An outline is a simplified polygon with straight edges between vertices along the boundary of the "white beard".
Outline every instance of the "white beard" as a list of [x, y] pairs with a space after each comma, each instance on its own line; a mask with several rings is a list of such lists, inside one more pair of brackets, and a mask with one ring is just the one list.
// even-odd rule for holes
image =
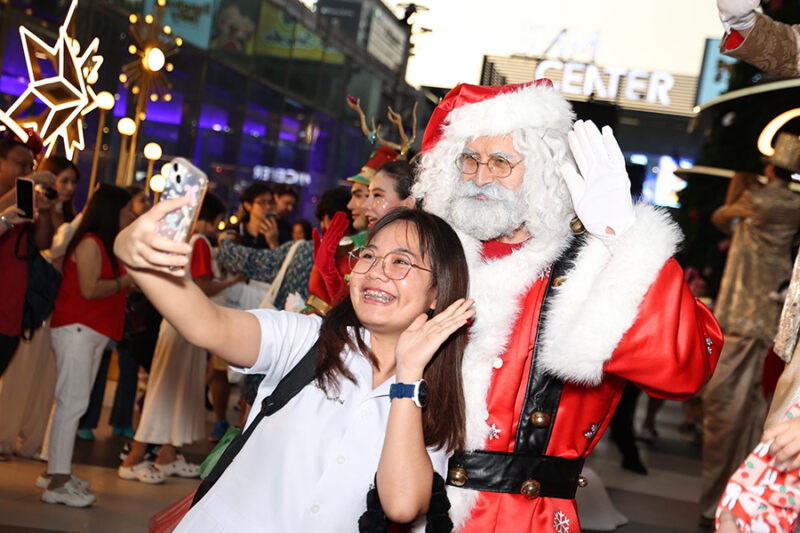
[[[524, 195], [511, 190], [496, 183], [489, 183], [480, 187], [470, 180], [458, 184], [450, 204], [446, 218], [458, 229], [475, 238], [482, 241], [491, 240], [503, 236], [511, 236], [523, 225], [528, 208]], [[483, 195], [485, 199], [479, 199], [477, 195]]]

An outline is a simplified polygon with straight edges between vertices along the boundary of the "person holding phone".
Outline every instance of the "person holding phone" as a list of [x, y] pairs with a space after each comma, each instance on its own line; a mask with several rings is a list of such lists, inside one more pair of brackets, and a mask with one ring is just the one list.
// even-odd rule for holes
[[[468, 281], [465, 254], [454, 231], [441, 218], [416, 210], [395, 210], [373, 227], [362, 253], [353, 254], [349, 296], [323, 317], [271, 310], [243, 311], [217, 306], [184, 277], [190, 247], [153, 234], [157, 221], [183, 204], [180, 200], [160, 203], [119, 236], [114, 248], [141, 288], [177, 330], [194, 342], [247, 372], [266, 373], [258, 393], [259, 403], [319, 339], [319, 356], [314, 379], [285, 406], [256, 427], [249, 442], [206, 495], [189, 512], [175, 531], [265, 530], [270, 531], [353, 531], [366, 508], [365, 496], [375, 482], [386, 517], [397, 522], [410, 522], [428, 511], [435, 473], [444, 474], [447, 457], [464, 442], [463, 398], [459, 380], [462, 349], [466, 342], [466, 323], [475, 312], [466, 298]], [[414, 393], [408, 394], [403, 386], [413, 384]], [[430, 398], [421, 393], [426, 382]]]
[[[28, 276], [28, 261], [26, 257], [29, 238], [33, 238], [37, 248], [41, 250], [49, 247], [53, 234], [53, 227], [50, 216], [41, 216], [37, 218], [32, 206], [27, 211], [32, 216], [15, 219], [14, 214], [23, 215], [15, 211], [6, 211], [17, 203], [17, 179], [27, 175], [34, 181], [52, 182], [53, 177], [51, 172], [30, 175], [33, 169], [34, 151], [26, 144], [14, 138], [6, 138], [0, 141], [0, 205], [2, 233], [0, 237], [0, 279], [13, 281], [0, 283], [0, 377], [2, 375], [16, 352], [22, 332], [22, 319]], [[49, 213], [51, 202], [42, 194], [32, 190], [31, 201], [36, 194], [36, 204], [39, 214]], [[0, 461], [9, 459], [7, 453], [0, 453]]]

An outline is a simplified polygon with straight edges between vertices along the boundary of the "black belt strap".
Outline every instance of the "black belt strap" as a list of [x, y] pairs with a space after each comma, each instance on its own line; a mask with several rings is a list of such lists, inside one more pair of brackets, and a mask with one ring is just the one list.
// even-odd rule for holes
[[[570, 459], [548, 456], [533, 456], [511, 453], [478, 450], [453, 456], [449, 462], [449, 469], [462, 468], [465, 472], [466, 481], [460, 487], [482, 491], [520, 494], [523, 484], [529, 480], [535, 480], [541, 488], [538, 496], [567, 499], [573, 499], [577, 488], [578, 478], [583, 468], [584, 458]], [[447, 483], [453, 485], [451, 478]]]
[[243, 447], [260, 421], [278, 411], [307, 385], [313, 381], [318, 355], [318, 339], [306, 354], [278, 384], [272, 394], [263, 399], [259, 413], [249, 426], [232, 440], [219, 459], [209, 474], [201, 483], [196, 492], [192, 503], [192, 507], [210, 490]]

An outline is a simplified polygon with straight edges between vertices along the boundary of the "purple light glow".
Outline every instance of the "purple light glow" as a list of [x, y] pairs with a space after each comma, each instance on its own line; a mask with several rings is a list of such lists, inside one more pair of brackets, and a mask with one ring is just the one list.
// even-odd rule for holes
[[217, 131], [228, 130], [228, 122], [227, 124], [228, 113], [223, 110], [207, 104], [203, 104], [198, 123], [200, 129], [211, 129]]
[[266, 125], [260, 122], [248, 119], [244, 119], [243, 132], [247, 135], [262, 137], [266, 135]]
[[22, 78], [15, 76], [10, 76], [3, 74], [0, 78], [0, 92], [17, 97], [21, 95], [28, 88], [28, 83], [27, 78]]

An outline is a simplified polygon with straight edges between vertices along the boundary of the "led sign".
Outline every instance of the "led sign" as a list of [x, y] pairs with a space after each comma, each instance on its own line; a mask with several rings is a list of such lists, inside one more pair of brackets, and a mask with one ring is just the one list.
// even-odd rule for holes
[[621, 82], [625, 80], [623, 97], [627, 100], [645, 100], [649, 103], [669, 106], [671, 102], [669, 91], [676, 85], [673, 75], [665, 72], [651, 72], [639, 70], [632, 70], [622, 67], [600, 67], [596, 65], [577, 62], [565, 62], [553, 59], [545, 59], [539, 62], [535, 72], [535, 79], [548, 77], [548, 71], [560, 71], [562, 75], [559, 90], [566, 94], [590, 96], [601, 98], [615, 98], [619, 91]]
[[276, 183], [283, 183], [291, 185], [306, 186], [311, 184], [311, 175], [305, 172], [300, 172], [294, 169], [280, 168], [276, 168], [258, 165], [253, 168], [253, 178], [257, 180], [266, 181], [270, 181]]

